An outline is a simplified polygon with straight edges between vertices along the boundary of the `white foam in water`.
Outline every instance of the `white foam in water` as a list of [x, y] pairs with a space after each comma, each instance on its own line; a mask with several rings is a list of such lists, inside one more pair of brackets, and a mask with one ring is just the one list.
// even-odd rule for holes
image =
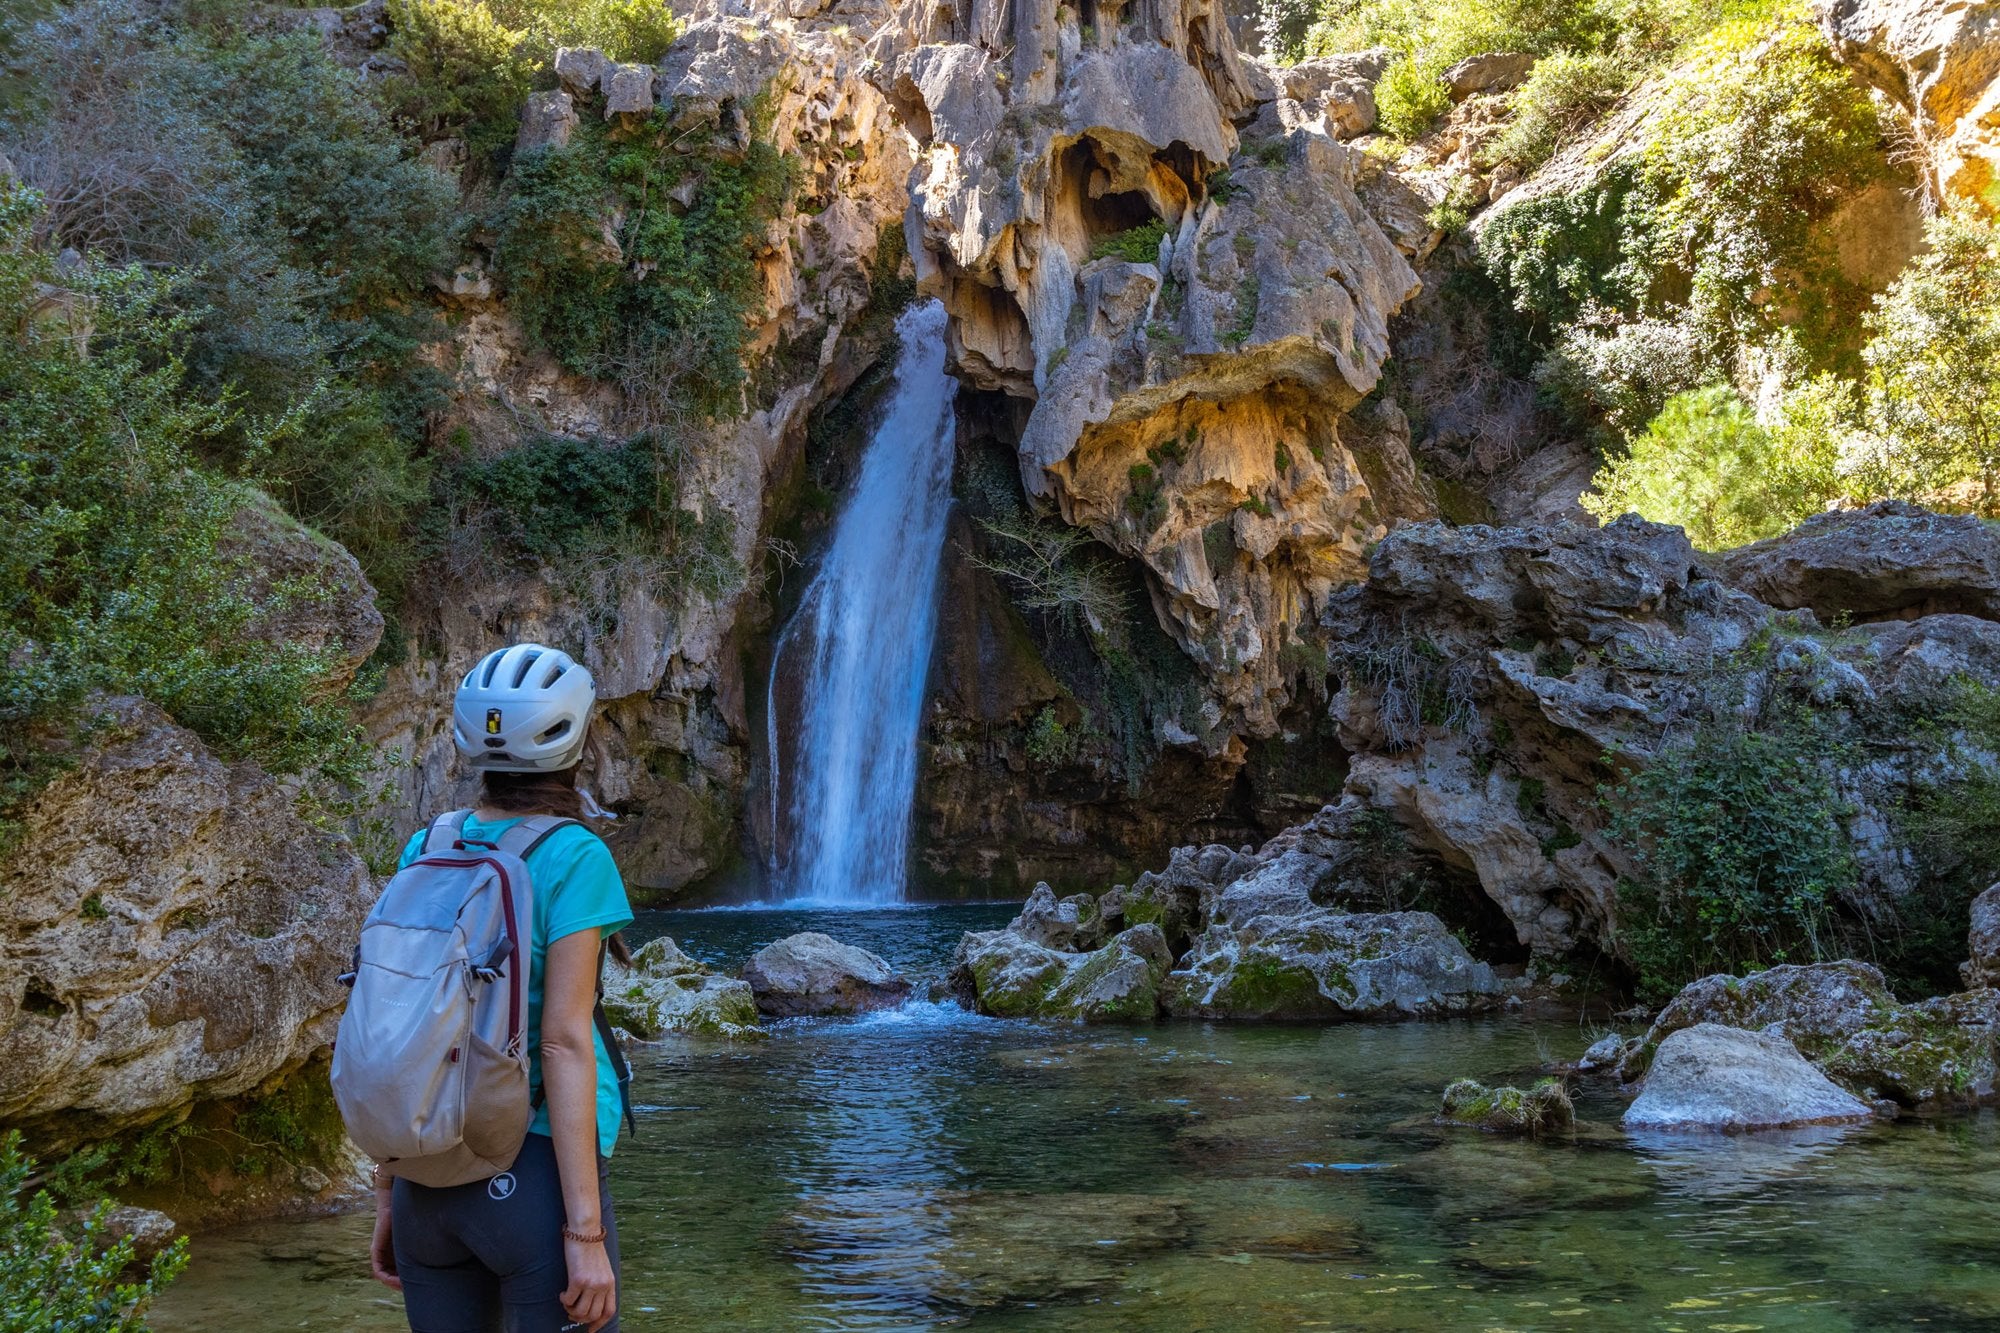
[[[851, 493], [838, 516], [830, 545], [773, 657], [770, 698], [774, 846], [785, 851], [771, 887], [794, 905], [878, 905], [903, 899], [921, 712], [935, 626], [938, 573], [950, 501], [954, 383], [944, 372], [944, 309], [934, 300], [905, 312], [896, 325], [903, 345], [888, 406], [866, 449]], [[779, 673], [800, 679], [797, 734], [780, 735]], [[790, 800], [780, 809], [779, 792], [789, 787]], [[781, 763], [794, 766], [780, 783]]]

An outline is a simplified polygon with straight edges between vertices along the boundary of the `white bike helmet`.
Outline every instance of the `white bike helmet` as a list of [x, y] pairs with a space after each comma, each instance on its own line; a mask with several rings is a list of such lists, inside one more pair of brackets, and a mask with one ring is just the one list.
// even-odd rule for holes
[[454, 740], [459, 751], [478, 771], [537, 772], [562, 770], [579, 762], [596, 693], [591, 673], [567, 654], [531, 642], [491, 652], [466, 676], [456, 692], [453, 714]]

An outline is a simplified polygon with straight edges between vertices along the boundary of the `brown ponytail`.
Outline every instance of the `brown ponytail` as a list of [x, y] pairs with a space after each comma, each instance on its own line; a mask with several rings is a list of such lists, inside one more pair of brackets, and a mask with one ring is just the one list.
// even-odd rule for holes
[[482, 807], [514, 816], [550, 814], [581, 820], [584, 814], [581, 796], [576, 788], [577, 765], [563, 770], [547, 772], [511, 772], [489, 771], [482, 773]]

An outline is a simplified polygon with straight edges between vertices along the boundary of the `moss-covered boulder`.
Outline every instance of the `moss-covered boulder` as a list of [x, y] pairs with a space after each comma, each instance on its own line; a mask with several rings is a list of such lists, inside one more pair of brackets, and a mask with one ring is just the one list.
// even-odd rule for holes
[[1907, 1107], [1974, 1101], [1992, 1094], [1996, 1069], [1995, 1043], [2000, 1031], [2000, 991], [1983, 989], [1908, 1005], [1899, 1002], [1876, 967], [1853, 959], [1809, 965], [1786, 965], [1742, 977], [1715, 975], [1691, 983], [1661, 1013], [1643, 1039], [1629, 1048], [1618, 1070], [1628, 1083], [1646, 1075], [1666, 1037], [1701, 1023], [1782, 1034], [1804, 1056], [1852, 1093], [1872, 1101], [1890, 1100]]
[[1435, 915], [1422, 912], [1351, 914], [1315, 908], [1288, 915], [1257, 917], [1239, 926], [1214, 923], [1197, 940], [1167, 981], [1165, 1007], [1174, 1016], [1242, 1020], [1293, 1021], [1435, 1017], [1474, 1012], [1499, 1004], [1507, 990], [1488, 964], [1476, 961]]
[[1571, 1133], [1575, 1127], [1575, 1112], [1572, 1100], [1560, 1080], [1545, 1077], [1525, 1090], [1509, 1086], [1488, 1087], [1472, 1079], [1457, 1079], [1444, 1090], [1438, 1119], [1444, 1123], [1467, 1126], [1491, 1132], [1539, 1137]]
[[1160, 927], [1149, 924], [1126, 929], [1101, 948], [1081, 953], [1058, 950], [1027, 937], [1014, 928], [988, 932], [970, 932], [963, 938], [950, 979], [954, 990], [970, 1008], [998, 1017], [1061, 1019], [1086, 1022], [1140, 1022], [1153, 1020], [1159, 1012], [1162, 987], [1173, 961]]
[[719, 975], [682, 952], [672, 940], [661, 936], [636, 951], [631, 967], [609, 966], [605, 980], [604, 1007], [611, 1022], [641, 1041], [653, 1041], [672, 1034], [751, 1039], [764, 1037], [752, 988], [747, 982]]

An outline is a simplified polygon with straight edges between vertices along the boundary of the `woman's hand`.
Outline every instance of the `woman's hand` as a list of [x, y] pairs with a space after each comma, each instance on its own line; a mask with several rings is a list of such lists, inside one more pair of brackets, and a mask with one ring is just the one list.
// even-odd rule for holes
[[376, 1210], [371, 1247], [372, 1275], [391, 1289], [400, 1292], [403, 1284], [398, 1274], [392, 1239], [392, 1197], [389, 1189], [378, 1186], [375, 1192]]
[[616, 1278], [603, 1241], [580, 1242], [566, 1238], [564, 1242], [569, 1283], [559, 1299], [569, 1316], [591, 1333], [608, 1323], [616, 1313]]

